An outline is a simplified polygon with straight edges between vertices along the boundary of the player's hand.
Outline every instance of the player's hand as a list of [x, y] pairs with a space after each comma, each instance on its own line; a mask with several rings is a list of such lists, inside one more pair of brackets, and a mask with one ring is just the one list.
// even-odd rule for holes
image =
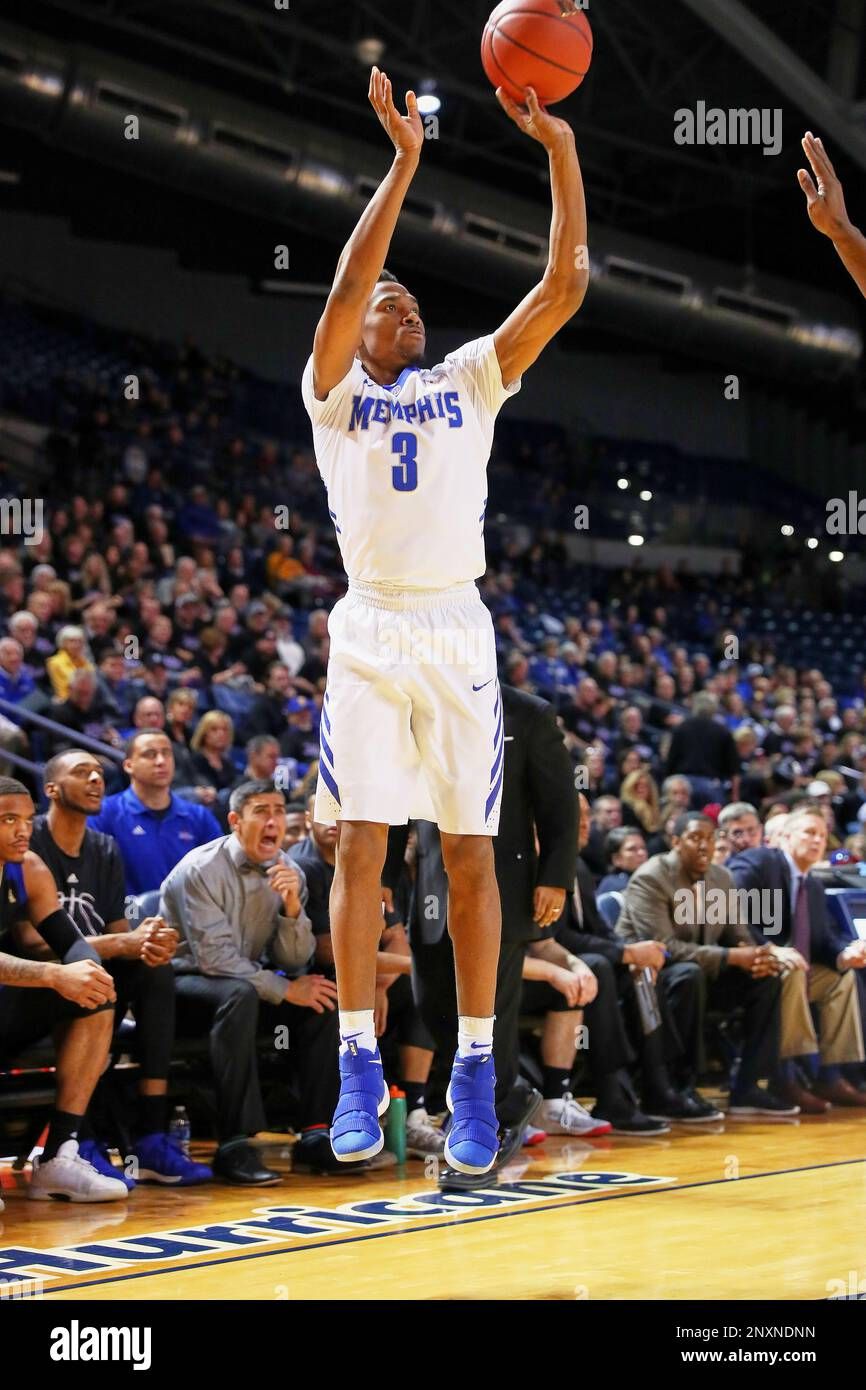
[[58, 965], [52, 981], [55, 990], [63, 997], [87, 1009], [94, 1009], [105, 1003], [116, 999], [114, 983], [109, 973], [95, 961], [85, 960], [65, 965]]
[[320, 975], [309, 974], [288, 982], [284, 996], [287, 1001], [302, 1007], [307, 1007], [320, 1014], [327, 1010], [332, 1011], [336, 1008], [337, 988], [334, 982]]
[[526, 105], [520, 106], [507, 95], [503, 87], [496, 89], [496, 96], [502, 108], [520, 130], [550, 150], [567, 138], [573, 138], [572, 128], [565, 120], [551, 116], [539, 102], [533, 87], [526, 87]]
[[533, 920], [542, 928], [547, 927], [558, 920], [562, 912], [565, 901], [565, 890], [558, 888], [539, 885], [535, 888], [533, 902]]
[[278, 862], [267, 870], [267, 875], [271, 888], [281, 896], [286, 914], [290, 918], [296, 918], [301, 911], [300, 888], [300, 876], [297, 870], [282, 862]]
[[817, 188], [806, 169], [798, 170], [798, 180], [807, 198], [807, 207], [810, 218], [817, 230], [831, 239], [835, 239], [851, 229], [851, 223], [847, 213], [842, 186], [820, 138], [816, 137], [808, 131], [801, 142], [817, 182]]
[[419, 154], [424, 143], [424, 128], [418, 111], [416, 94], [410, 90], [406, 95], [406, 115], [402, 116], [397, 110], [393, 102], [391, 81], [375, 65], [371, 71], [371, 76], [368, 97], [382, 125], [398, 153]]

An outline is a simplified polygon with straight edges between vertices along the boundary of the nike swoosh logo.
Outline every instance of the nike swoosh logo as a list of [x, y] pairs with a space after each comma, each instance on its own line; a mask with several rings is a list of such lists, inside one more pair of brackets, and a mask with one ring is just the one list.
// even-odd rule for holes
[[477, 685], [473, 684], [473, 691], [477, 692], [483, 689], [492, 682], [496, 678], [492, 678], [481, 685]]
[[492, 1051], [492, 1044], [480, 1043], [472, 1041], [471, 1046], [472, 1050], [481, 1049], [485, 1049], [488, 1051]]

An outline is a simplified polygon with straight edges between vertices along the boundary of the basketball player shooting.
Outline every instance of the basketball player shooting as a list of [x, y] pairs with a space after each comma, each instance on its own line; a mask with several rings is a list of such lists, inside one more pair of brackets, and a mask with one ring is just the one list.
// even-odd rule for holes
[[348, 591], [329, 615], [330, 651], [322, 726], [316, 820], [339, 825], [330, 915], [339, 1000], [341, 1091], [330, 1134], [334, 1154], [347, 1163], [378, 1154], [384, 1142], [379, 1119], [389, 1104], [374, 1027], [377, 948], [383, 928], [381, 880], [389, 826], [418, 816], [438, 823], [449, 884], [448, 923], [455, 954], [458, 1006], [458, 1045], [447, 1098], [452, 1117], [445, 1152], [450, 1166], [462, 1173], [483, 1174], [493, 1166], [498, 1148], [492, 1052], [494, 997], [502, 925], [491, 838], [497, 833], [504, 760], [503, 726], [492, 621], [474, 582], [486, 572], [483, 529], [487, 496], [486, 473], [496, 415], [548, 343], [580, 307], [588, 285], [585, 198], [572, 129], [542, 109], [532, 88], [520, 108], [499, 88], [496, 95], [507, 115], [548, 153], [552, 198], [549, 260], [540, 281], [493, 334], [465, 344], [432, 368], [424, 368], [425, 331], [417, 299], [383, 268], [403, 203], [421, 159], [424, 132], [414, 92], [407, 93], [405, 116], [396, 109], [388, 76], [373, 67], [368, 96], [395, 150], [393, 163], [344, 248], [301, 385], [312, 424], [315, 450], [348, 579]]

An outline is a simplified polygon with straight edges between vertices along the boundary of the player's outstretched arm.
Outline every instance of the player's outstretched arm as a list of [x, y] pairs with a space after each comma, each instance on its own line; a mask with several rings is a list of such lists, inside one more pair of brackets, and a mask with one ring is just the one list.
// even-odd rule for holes
[[541, 281], [522, 301], [493, 336], [504, 385], [512, 383], [535, 362], [544, 348], [580, 307], [588, 286], [587, 218], [583, 182], [571, 127], [563, 120], [550, 116], [539, 104], [535, 91], [528, 87], [526, 108], [517, 106], [500, 87], [496, 94], [504, 110], [523, 132], [543, 145], [549, 156], [552, 199], [552, 214], [548, 263]]
[[818, 187], [805, 169], [798, 170], [798, 181], [806, 196], [809, 216], [814, 226], [832, 241], [841, 260], [857, 284], [862, 294], [866, 297], [866, 238], [851, 222], [847, 212], [842, 185], [820, 139], [808, 131], [801, 142], [814, 174]]
[[333, 286], [315, 336], [313, 358], [314, 391], [317, 399], [324, 400], [331, 389], [346, 376], [361, 338], [366, 306], [384, 265], [403, 202], [418, 166], [424, 139], [424, 132], [414, 91], [406, 94], [406, 116], [400, 115], [393, 103], [391, 84], [386, 75], [373, 66], [368, 96], [379, 119], [396, 150], [391, 168], [367, 206], [340, 257]]

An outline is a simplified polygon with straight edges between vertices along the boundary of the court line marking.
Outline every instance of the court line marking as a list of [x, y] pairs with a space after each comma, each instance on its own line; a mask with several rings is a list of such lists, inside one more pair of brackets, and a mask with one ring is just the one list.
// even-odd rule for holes
[[[699, 1188], [718, 1185], [734, 1186], [748, 1181], [820, 1171], [826, 1169], [866, 1163], [865, 1157], [753, 1174], [734, 1179], [720, 1178], [689, 1183], [678, 1186], [662, 1186], [558, 1202], [542, 1206], [491, 1212], [444, 1221], [348, 1236], [268, 1250], [252, 1251], [158, 1269], [147, 1269], [46, 1289], [43, 1298], [93, 1287], [168, 1274], [181, 1274], [194, 1270], [256, 1259], [297, 1254], [307, 1250], [316, 1250], [441, 1229], [452, 1229], [456, 1226], [519, 1216], [531, 1216], [544, 1212], [569, 1209], [573, 1207], [660, 1194], [673, 1194]], [[232, 1224], [230, 1220], [221, 1224]]]

